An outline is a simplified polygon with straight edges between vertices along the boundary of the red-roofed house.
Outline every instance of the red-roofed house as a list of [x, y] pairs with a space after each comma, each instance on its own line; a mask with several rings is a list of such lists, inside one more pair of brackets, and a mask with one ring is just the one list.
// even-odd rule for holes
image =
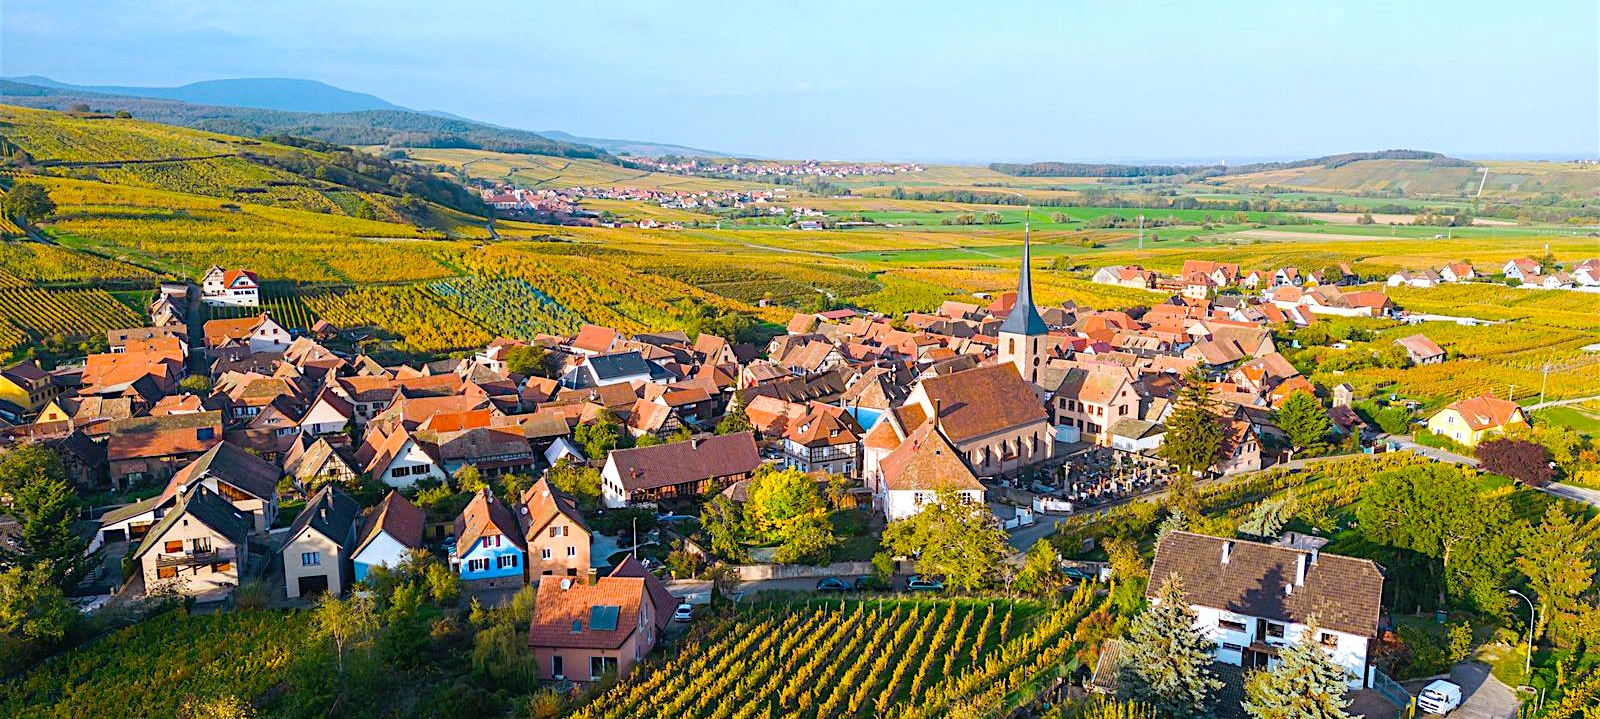
[[225, 270], [218, 266], [212, 266], [202, 278], [202, 302], [208, 305], [256, 307], [260, 304], [260, 283], [256, 273], [242, 269]]

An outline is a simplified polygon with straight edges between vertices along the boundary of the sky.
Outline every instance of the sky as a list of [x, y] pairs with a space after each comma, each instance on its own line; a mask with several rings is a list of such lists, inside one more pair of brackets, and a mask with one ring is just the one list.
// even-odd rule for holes
[[1441, 1], [965, 2], [533, 2], [274, 0], [270, 2], [0, 0], [0, 75], [42, 75], [69, 83], [164, 86], [235, 77], [291, 77], [317, 80], [417, 109], [435, 109], [510, 127], [659, 142], [765, 157], [945, 161], [1251, 161], [1395, 148], [1434, 150], [1472, 159], [1600, 157], [1600, 4], [1593, 0], [1518, 2]]

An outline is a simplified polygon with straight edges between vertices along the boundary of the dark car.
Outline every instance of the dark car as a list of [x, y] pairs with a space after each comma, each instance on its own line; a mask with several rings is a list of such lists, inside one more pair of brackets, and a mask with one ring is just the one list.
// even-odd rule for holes
[[848, 591], [852, 588], [850, 584], [844, 580], [836, 577], [829, 577], [819, 580], [816, 584], [816, 590], [819, 592], [839, 592]]
[[1063, 574], [1069, 579], [1077, 581], [1097, 581], [1097, 576], [1093, 572], [1074, 566], [1070, 566], [1063, 569]]

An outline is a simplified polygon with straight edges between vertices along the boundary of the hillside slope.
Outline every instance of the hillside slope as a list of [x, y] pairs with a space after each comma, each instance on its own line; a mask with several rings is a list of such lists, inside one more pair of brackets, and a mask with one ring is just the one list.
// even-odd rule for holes
[[0, 103], [63, 111], [85, 104], [99, 112], [125, 111], [137, 118], [159, 123], [247, 137], [290, 135], [342, 145], [383, 145], [406, 147], [472, 148], [506, 152], [614, 160], [608, 152], [594, 147], [552, 140], [535, 133], [395, 107], [323, 113], [189, 103], [177, 100], [99, 93], [76, 89], [47, 87], [10, 80], [0, 80]]
[[318, 113], [349, 112], [372, 110], [407, 110], [371, 94], [346, 90], [313, 80], [286, 78], [248, 78], [209, 80], [173, 87], [89, 86], [59, 82], [43, 76], [24, 76], [4, 79], [37, 86], [67, 91], [170, 100], [199, 104]]

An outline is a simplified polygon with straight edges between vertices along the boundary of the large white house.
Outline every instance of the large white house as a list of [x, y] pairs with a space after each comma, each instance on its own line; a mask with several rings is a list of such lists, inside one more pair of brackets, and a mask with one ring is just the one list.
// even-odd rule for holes
[[225, 270], [219, 266], [211, 266], [202, 279], [201, 294], [202, 302], [208, 305], [253, 307], [260, 306], [260, 283], [256, 273], [242, 269]]
[[886, 520], [891, 521], [913, 516], [935, 501], [940, 491], [953, 491], [963, 503], [982, 504], [985, 500], [985, 489], [964, 460], [961, 453], [944, 435], [934, 421], [926, 421], [902, 439], [892, 437], [893, 427], [878, 431], [878, 444], [896, 444], [880, 460], [873, 462], [864, 477], [866, 486], [872, 492], [874, 507], [883, 512]]
[[1300, 641], [1313, 617], [1319, 626], [1316, 640], [1347, 673], [1350, 688], [1372, 688], [1376, 673], [1370, 650], [1377, 633], [1384, 577], [1381, 568], [1370, 560], [1334, 555], [1308, 549], [1171, 531], [1160, 540], [1151, 571], [1148, 597], [1154, 600], [1171, 576], [1178, 576], [1196, 618], [1195, 628], [1216, 642], [1216, 661], [1247, 668], [1274, 667], [1279, 649]]

